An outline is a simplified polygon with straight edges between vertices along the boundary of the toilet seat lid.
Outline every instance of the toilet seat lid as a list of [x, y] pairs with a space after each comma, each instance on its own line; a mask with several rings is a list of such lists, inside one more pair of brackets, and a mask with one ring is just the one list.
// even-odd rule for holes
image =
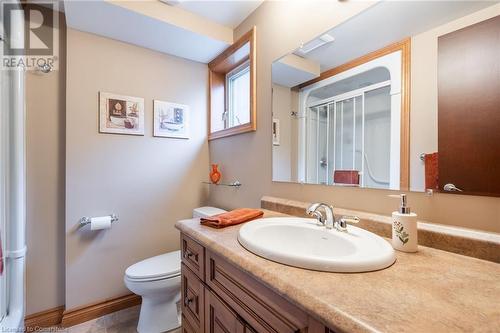
[[126, 269], [125, 275], [130, 279], [145, 280], [163, 278], [179, 275], [181, 268], [181, 258], [180, 251], [175, 251], [149, 258], [132, 265]]

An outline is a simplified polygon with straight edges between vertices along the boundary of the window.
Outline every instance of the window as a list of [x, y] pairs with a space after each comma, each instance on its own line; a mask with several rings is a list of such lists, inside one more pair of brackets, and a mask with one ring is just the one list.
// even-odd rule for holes
[[209, 97], [210, 99], [209, 104], [210, 108], [209, 113], [209, 134], [208, 139], [211, 140], [256, 130], [256, 28], [254, 27], [233, 44], [208, 64], [209, 72]]
[[245, 124], [250, 123], [250, 69], [249, 62], [246, 62], [227, 74], [226, 75], [226, 106], [227, 108], [224, 113], [225, 128], [228, 128]]

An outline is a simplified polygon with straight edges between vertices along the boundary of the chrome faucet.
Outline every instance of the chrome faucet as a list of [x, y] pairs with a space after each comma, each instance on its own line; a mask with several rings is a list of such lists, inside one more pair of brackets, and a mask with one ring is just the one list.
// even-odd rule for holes
[[[311, 216], [317, 218], [318, 222], [325, 226], [328, 229], [332, 229], [335, 223], [335, 218], [333, 212], [333, 206], [322, 203], [313, 203], [306, 209], [306, 213]], [[319, 211], [317, 211], [322, 207], [326, 215], [326, 219], [325, 216]]]
[[[321, 203], [313, 203], [306, 209], [306, 213], [311, 216], [317, 219], [319, 223], [323, 225], [328, 229], [334, 228], [338, 231], [347, 232], [347, 224], [356, 224], [361, 220], [355, 216], [344, 216], [337, 221], [335, 218], [333, 211], [333, 206], [327, 204]], [[321, 208], [324, 210], [326, 217], [318, 210]]]

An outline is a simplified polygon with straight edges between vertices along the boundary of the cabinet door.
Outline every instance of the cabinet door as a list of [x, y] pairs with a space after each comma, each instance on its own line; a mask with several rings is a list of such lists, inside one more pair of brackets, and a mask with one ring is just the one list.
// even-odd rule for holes
[[[186, 320], [192, 328], [194, 332], [203, 333], [204, 325], [204, 285], [192, 271], [183, 263], [181, 266], [182, 281], [181, 285], [182, 303], [182, 313]], [[189, 333], [189, 327], [185, 329]]]
[[248, 330], [239, 318], [235, 312], [213, 293], [208, 289], [206, 289], [205, 302], [205, 314], [206, 320], [205, 333], [236, 333], [253, 332], [255, 331]]
[[199, 333], [193, 327], [190, 323], [190, 322], [183, 314], [182, 319], [182, 333]]

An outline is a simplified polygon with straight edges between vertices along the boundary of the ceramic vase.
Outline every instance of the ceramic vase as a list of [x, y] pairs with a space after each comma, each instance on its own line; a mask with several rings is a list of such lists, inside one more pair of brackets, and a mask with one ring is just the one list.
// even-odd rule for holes
[[216, 164], [212, 164], [212, 168], [210, 174], [210, 178], [213, 183], [216, 184], [220, 181], [221, 177], [221, 174], [219, 170], [218, 169], [218, 165]]

